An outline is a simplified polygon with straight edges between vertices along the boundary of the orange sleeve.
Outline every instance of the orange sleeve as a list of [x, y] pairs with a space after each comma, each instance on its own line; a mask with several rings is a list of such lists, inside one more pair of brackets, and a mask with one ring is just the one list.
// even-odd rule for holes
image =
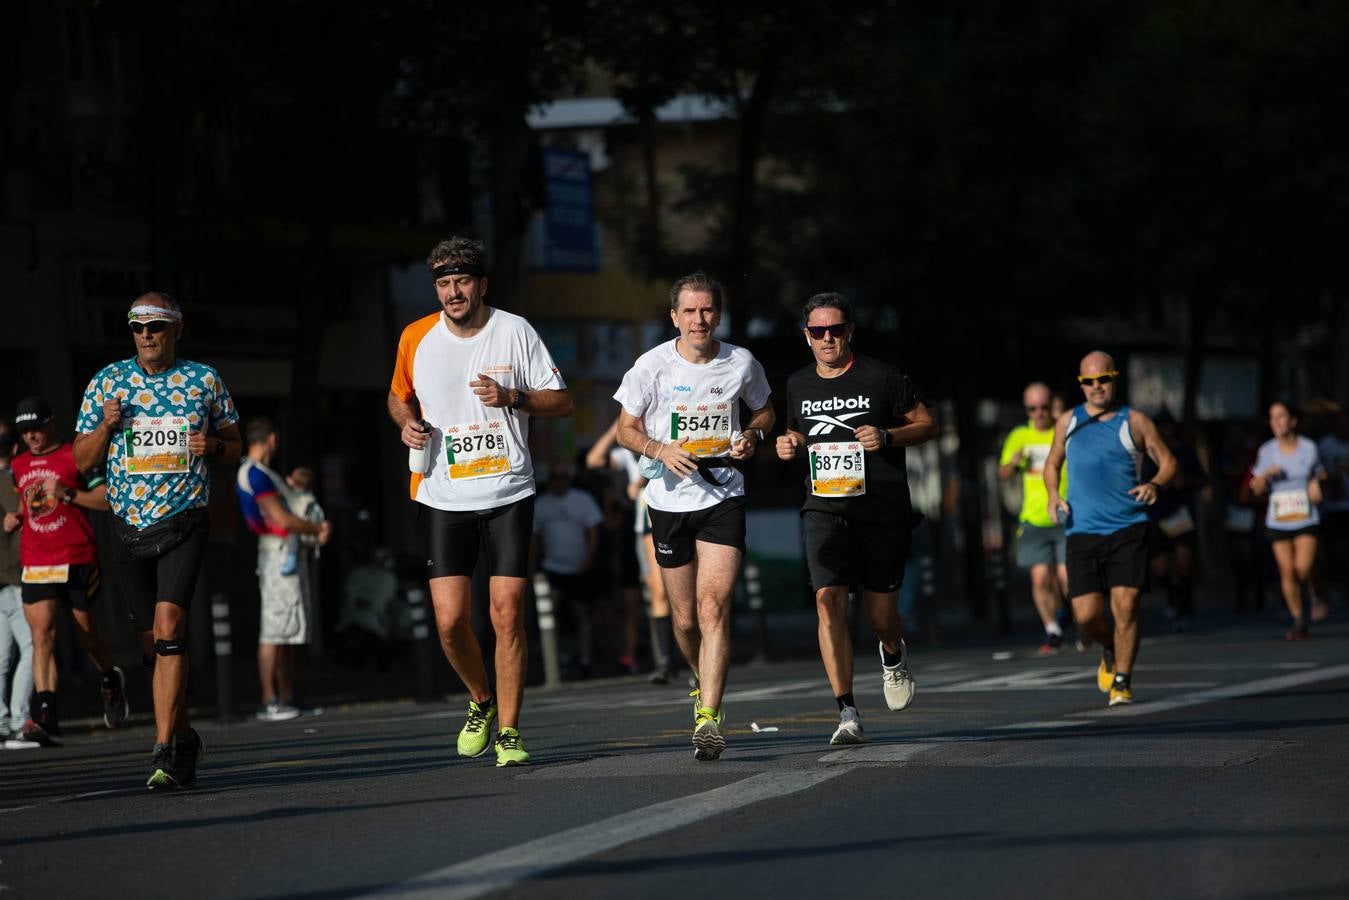
[[435, 326], [440, 313], [433, 313], [408, 325], [403, 331], [399, 341], [394, 371], [391, 384], [391, 392], [400, 399], [406, 401], [416, 394], [413, 379], [413, 364], [416, 351], [422, 339]]

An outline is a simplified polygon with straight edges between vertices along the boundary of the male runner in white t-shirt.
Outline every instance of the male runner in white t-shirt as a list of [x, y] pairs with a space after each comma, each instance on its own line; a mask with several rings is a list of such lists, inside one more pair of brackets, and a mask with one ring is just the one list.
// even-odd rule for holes
[[[458, 754], [473, 757], [486, 752], [499, 705], [499, 728], [495, 748], [498, 767], [529, 763], [517, 729], [527, 662], [523, 604], [531, 539], [535, 485], [527, 442], [529, 416], [560, 417], [571, 414], [573, 403], [551, 357], [536, 331], [522, 317], [485, 305], [488, 284], [482, 243], [453, 237], [435, 246], [427, 260], [442, 310], [408, 325], [401, 337], [387, 408], [407, 447], [431, 449], [426, 473], [412, 473], [411, 491], [426, 538], [429, 587], [445, 656], [470, 691], [468, 718], [458, 737]], [[490, 611], [496, 638], [495, 665], [497, 688], [494, 696], [471, 624], [471, 583], [479, 547], [486, 544], [490, 569]]]
[[[729, 661], [730, 641], [730, 600], [745, 547], [744, 480], [737, 466], [752, 456], [775, 420], [764, 370], [748, 351], [713, 338], [722, 313], [723, 291], [719, 283], [700, 273], [679, 279], [671, 289], [671, 318], [680, 336], [643, 354], [626, 374], [615, 397], [621, 405], [617, 435], [620, 445], [662, 465], [665, 471], [653, 474], [645, 490], [657, 557], [673, 613], [677, 642], [699, 680], [693, 738], [696, 759], [715, 760], [724, 749], [721, 703]], [[742, 400], [752, 412], [748, 423], [741, 428], [739, 406]]]

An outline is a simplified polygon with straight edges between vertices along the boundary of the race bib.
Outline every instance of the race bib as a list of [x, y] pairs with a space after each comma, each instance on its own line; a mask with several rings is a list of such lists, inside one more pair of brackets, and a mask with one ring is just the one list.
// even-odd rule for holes
[[731, 448], [731, 403], [727, 402], [697, 404], [677, 403], [672, 406], [670, 438], [673, 442], [687, 436], [683, 448], [694, 456], [702, 458], [723, 455]]
[[475, 422], [447, 427], [444, 432], [444, 446], [447, 469], [451, 480], [471, 479], [510, 473], [509, 448], [509, 433], [503, 420], [494, 420], [489, 422]]
[[1039, 476], [1043, 474], [1044, 466], [1052, 446], [1044, 444], [1027, 445], [1023, 448], [1025, 467], [1025, 475], [1030, 476]]
[[26, 584], [63, 584], [69, 581], [69, 565], [51, 565], [49, 566], [23, 566], [21, 576], [22, 582]]
[[1171, 514], [1158, 520], [1158, 526], [1164, 535], [1169, 538], [1175, 538], [1195, 530], [1195, 523], [1188, 507], [1182, 506]]
[[187, 444], [189, 430], [188, 419], [183, 416], [134, 416], [124, 432], [126, 450], [125, 461], [127, 474], [134, 476], [187, 473], [189, 469], [190, 455]]
[[1295, 489], [1276, 492], [1270, 495], [1270, 505], [1274, 521], [1283, 522], [1294, 522], [1310, 518], [1311, 508], [1308, 492], [1304, 489]]
[[860, 496], [865, 494], [865, 460], [863, 447], [859, 441], [823, 442], [809, 446], [809, 458], [812, 495], [822, 497], [837, 497]]

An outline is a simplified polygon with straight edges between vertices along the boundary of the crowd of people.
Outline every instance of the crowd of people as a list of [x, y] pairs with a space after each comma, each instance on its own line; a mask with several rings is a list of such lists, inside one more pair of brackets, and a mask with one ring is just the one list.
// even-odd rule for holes
[[[801, 474], [804, 557], [818, 620], [817, 645], [839, 715], [830, 744], [857, 744], [867, 740], [854, 687], [856, 660], [847, 614], [852, 595], [875, 636], [883, 698], [891, 712], [908, 708], [916, 692], [898, 601], [915, 524], [905, 452], [939, 433], [929, 402], [909, 376], [885, 361], [853, 352], [856, 324], [849, 300], [837, 293], [816, 293], [802, 308], [803, 366], [783, 379], [785, 420], [778, 422], [769, 375], [748, 350], [716, 338], [726, 299], [720, 283], [698, 272], [671, 286], [669, 320], [678, 334], [636, 358], [615, 393], [616, 419], [575, 469], [567, 460], [536, 469], [528, 444], [531, 419], [570, 416], [573, 398], [543, 339], [526, 319], [488, 304], [487, 260], [480, 242], [455, 237], [436, 244], [427, 260], [438, 308], [403, 329], [386, 406], [409, 456], [409, 508], [424, 539], [427, 583], [440, 648], [470, 695], [456, 750], [464, 758], [492, 753], [500, 768], [529, 764], [521, 727], [528, 655], [525, 605], [530, 575], [543, 573], [558, 607], [573, 619], [573, 671], [585, 678], [594, 666], [597, 624], [602, 621], [620, 671], [636, 675], [643, 594], [649, 614], [654, 683], [667, 683], [687, 666], [693, 690], [691, 740], [696, 760], [715, 761], [724, 751], [732, 599], [746, 554], [745, 464], [760, 452]], [[69, 608], [78, 642], [101, 674], [106, 727], [117, 728], [129, 715], [124, 678], [91, 614], [104, 578], [86, 510], [109, 510], [116, 540], [110, 551], [152, 684], [155, 734], [147, 787], [189, 788], [206, 749], [185, 710], [185, 625], [206, 542], [210, 465], [236, 466], [236, 493], [244, 520], [257, 537], [261, 622], [258, 644], [259, 720], [276, 722], [322, 711], [298, 698], [294, 650], [312, 637], [312, 560], [332, 534], [303, 466], [283, 477], [276, 469], [279, 429], [264, 417], [241, 421], [219, 371], [176, 355], [185, 315], [172, 296], [152, 291], [133, 300], [128, 317], [136, 354], [95, 372], [82, 397], [73, 445], [58, 441], [50, 407], [38, 397], [20, 403], [11, 430], [0, 429], [5, 534], [0, 561], [0, 685], [9, 678], [0, 713], [15, 748], [60, 743], [53, 624]], [[1041, 653], [1060, 652], [1068, 612], [1080, 646], [1099, 645], [1098, 686], [1111, 706], [1133, 703], [1132, 676], [1140, 645], [1140, 597], [1152, 579], [1164, 584], [1178, 624], [1194, 615], [1195, 495], [1209, 484], [1204, 467], [1167, 415], [1152, 417], [1119, 401], [1120, 373], [1111, 355], [1095, 350], [1078, 365], [1081, 402], [1060, 410], [1045, 383], [1027, 385], [1022, 397], [1027, 421], [1008, 435], [999, 458], [999, 477], [1022, 482], [1016, 552], [1044, 632]], [[1290, 404], [1269, 408], [1270, 439], [1246, 463], [1237, 508], [1260, 509], [1292, 624], [1287, 638], [1301, 641], [1324, 610], [1314, 588], [1319, 540], [1336, 546], [1341, 576], [1349, 498], [1349, 434], [1342, 415], [1319, 445], [1298, 433], [1299, 415]], [[494, 659], [490, 668], [473, 627], [473, 581], [486, 570]], [[596, 497], [576, 485], [584, 469], [612, 482]], [[15, 455], [15, 431], [27, 449]]]

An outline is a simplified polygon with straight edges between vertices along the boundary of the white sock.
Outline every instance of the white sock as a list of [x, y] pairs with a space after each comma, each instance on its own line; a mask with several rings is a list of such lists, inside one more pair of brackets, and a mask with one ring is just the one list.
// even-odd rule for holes
[[1062, 631], [1057, 622], [1052, 622], [1044, 626], [1046, 634], [1052, 636], [1062, 636]]

